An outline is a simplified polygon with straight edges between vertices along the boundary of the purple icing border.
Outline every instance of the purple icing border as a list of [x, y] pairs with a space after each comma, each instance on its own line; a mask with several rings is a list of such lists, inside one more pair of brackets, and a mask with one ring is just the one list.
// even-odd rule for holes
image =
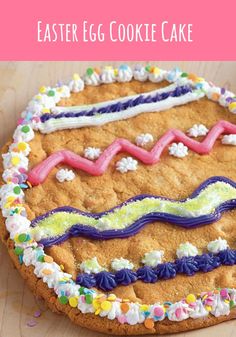
[[[223, 203], [217, 207], [213, 213], [192, 218], [173, 215], [167, 213], [155, 212], [150, 213], [143, 216], [137, 220], [131, 225], [125, 229], [109, 230], [100, 231], [95, 228], [86, 225], [78, 224], [73, 225], [66, 233], [58, 237], [54, 237], [40, 240], [40, 243], [47, 247], [50, 246], [61, 243], [71, 237], [78, 236], [86, 237], [99, 240], [106, 240], [116, 238], [125, 238], [136, 234], [147, 224], [156, 221], [168, 222], [175, 225], [189, 229], [212, 223], [220, 219], [223, 212], [232, 209], [236, 207], [236, 198]], [[158, 198], [164, 200], [176, 201], [172, 199], [145, 194], [136, 196], [105, 212], [95, 213], [93, 214], [84, 212], [70, 206], [60, 207], [46, 213], [34, 219], [31, 224], [34, 228], [42, 220], [57, 212], [72, 212], [76, 213], [97, 219], [108, 213], [112, 213], [115, 209], [120, 208], [128, 203], [133, 202], [147, 198]], [[193, 193], [190, 197], [177, 201], [179, 202], [184, 202], [188, 199], [193, 199], [203, 190], [210, 185], [217, 182], [225, 182], [236, 188], [236, 183], [228, 178], [219, 176], [214, 176], [203, 182]]]
[[143, 104], [156, 103], [154, 102], [162, 101], [170, 97], [178, 97], [193, 91], [191, 85], [184, 85], [175, 88], [174, 90], [168, 92], [158, 93], [153, 96], [149, 95], [145, 97], [141, 93], [141, 95], [135, 98], [127, 99], [127, 101], [122, 102], [112, 103], [104, 107], [93, 108], [88, 110], [84, 110], [76, 113], [72, 111], [64, 113], [56, 114], [44, 113], [40, 118], [41, 122], [45, 122], [51, 119], [59, 119], [64, 117], [68, 118], [72, 117], [89, 116], [93, 116], [97, 114], [102, 114], [113, 113]]
[[191, 257], [184, 257], [170, 262], [166, 262], [158, 265], [154, 268], [147, 266], [141, 267], [135, 271], [128, 269], [122, 269], [114, 273], [112, 272], [104, 271], [94, 274], [82, 273], [77, 275], [76, 283], [87, 288], [95, 287], [106, 291], [110, 291], [120, 285], [126, 286], [137, 281], [138, 280], [147, 283], [155, 283], [161, 280], [167, 280], [175, 277], [179, 274], [183, 274], [188, 276], [192, 276], [197, 272], [209, 272], [223, 265], [226, 266], [231, 266], [236, 264], [236, 250], [226, 249], [216, 254], [209, 253], [205, 253]]

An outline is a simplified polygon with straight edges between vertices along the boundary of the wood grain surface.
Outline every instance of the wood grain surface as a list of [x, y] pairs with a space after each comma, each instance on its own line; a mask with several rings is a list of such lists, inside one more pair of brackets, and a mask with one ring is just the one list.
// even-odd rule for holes
[[[16, 270], [13, 267], [5, 247], [0, 243], [0, 337], [76, 337], [74, 336], [87, 337], [104, 336], [103, 334], [95, 333], [81, 328], [72, 324], [68, 318], [51, 313], [40, 300], [35, 299]], [[68, 80], [75, 71], [82, 74], [88, 66], [94, 65], [99, 66], [103, 62], [0, 62], [0, 146], [10, 138], [15, 127], [17, 119], [29, 100], [38, 90], [41, 85], [53, 85], [59, 80]], [[196, 73], [221, 86], [225, 86], [236, 93], [236, 62], [152, 62], [167, 70], [176, 65], [180, 67], [183, 71]], [[234, 320], [217, 326], [177, 335], [179, 337], [234, 337], [236, 329], [236, 320]], [[34, 313], [39, 309], [42, 315], [38, 318], [34, 318]], [[111, 62], [107, 61], [103, 64], [119, 64], [122, 62]], [[33, 327], [28, 326], [32, 323]]]

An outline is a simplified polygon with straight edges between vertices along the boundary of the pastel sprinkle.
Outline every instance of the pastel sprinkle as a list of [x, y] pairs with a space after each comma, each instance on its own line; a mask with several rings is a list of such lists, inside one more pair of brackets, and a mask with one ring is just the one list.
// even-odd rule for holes
[[181, 308], [177, 308], [175, 312], [176, 317], [179, 319], [181, 316], [182, 311]]
[[31, 319], [31, 320], [28, 321], [27, 324], [28, 327], [33, 327], [37, 325], [37, 322], [36, 321]]
[[70, 306], [74, 308], [77, 307], [78, 303], [78, 299], [75, 297], [71, 297], [70, 299], [69, 297], [69, 302]]
[[121, 303], [121, 310], [123, 313], [127, 313], [129, 310], [129, 304], [127, 303]]
[[93, 302], [93, 296], [90, 294], [86, 294], [85, 296], [85, 300], [87, 304], [92, 304]]
[[25, 151], [27, 147], [27, 144], [24, 142], [20, 142], [20, 144], [19, 142], [17, 146], [19, 151]]
[[17, 256], [18, 256], [24, 253], [22, 252], [24, 251], [23, 248], [19, 247], [15, 247], [14, 251]]
[[20, 158], [18, 157], [12, 157], [11, 160], [12, 165], [16, 166], [17, 165], [20, 163]]
[[90, 76], [93, 74], [94, 70], [92, 68], [88, 68], [86, 72], [87, 75]]
[[64, 296], [60, 296], [59, 299], [60, 303], [63, 304], [67, 304], [68, 302], [68, 298], [67, 297], [63, 295]]
[[107, 300], [110, 301], [115, 301], [117, 297], [116, 296], [115, 294], [112, 294], [108, 296]]
[[194, 294], [189, 294], [186, 298], [186, 302], [189, 304], [196, 302], [196, 298]]
[[153, 319], [149, 318], [147, 318], [146, 320], [145, 318], [144, 324], [147, 329], [153, 329], [154, 327], [154, 323]]
[[49, 90], [47, 94], [50, 98], [51, 97], [55, 96], [55, 91], [53, 90]]
[[18, 195], [21, 193], [21, 189], [20, 186], [15, 186], [13, 190], [14, 193]]
[[53, 273], [52, 270], [49, 269], [45, 269], [42, 271], [44, 275], [51, 275]]
[[45, 255], [44, 258], [44, 262], [51, 263], [53, 262], [53, 258], [51, 256]]
[[21, 242], [26, 242], [28, 237], [26, 233], [23, 233], [18, 236], [18, 241]]
[[112, 305], [109, 301], [105, 301], [101, 303], [101, 309], [105, 311], [109, 311], [111, 309]]
[[21, 130], [23, 133], [27, 133], [31, 130], [30, 129], [28, 125], [24, 125], [21, 129]]
[[41, 316], [41, 312], [42, 311], [39, 310], [35, 311], [34, 316], [36, 318], [40, 317]]
[[40, 94], [41, 92], [42, 94], [46, 92], [46, 88], [47, 87], [43, 86], [39, 89]]
[[164, 311], [163, 308], [159, 307], [155, 307], [157, 308], [154, 308], [154, 312], [155, 316], [160, 317], [164, 315]]

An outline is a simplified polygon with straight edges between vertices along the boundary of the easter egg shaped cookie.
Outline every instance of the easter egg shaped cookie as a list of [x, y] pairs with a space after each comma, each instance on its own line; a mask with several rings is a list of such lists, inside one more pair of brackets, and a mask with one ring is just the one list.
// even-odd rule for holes
[[51, 87], [42, 87], [29, 103], [22, 115], [11, 141], [2, 148], [2, 177], [0, 193], [2, 211], [0, 233], [16, 266], [35, 294], [43, 298], [52, 310], [69, 316], [72, 321], [83, 327], [111, 334], [131, 335], [187, 331], [213, 325], [236, 317], [236, 228], [235, 224], [236, 206], [236, 97], [229, 91], [218, 87], [193, 74], [184, 73], [176, 68], [170, 71], [164, 71], [155, 66], [137, 66], [133, 70], [125, 64], [115, 69], [108, 66], [101, 69], [89, 68], [82, 78], [76, 73], [69, 83]]

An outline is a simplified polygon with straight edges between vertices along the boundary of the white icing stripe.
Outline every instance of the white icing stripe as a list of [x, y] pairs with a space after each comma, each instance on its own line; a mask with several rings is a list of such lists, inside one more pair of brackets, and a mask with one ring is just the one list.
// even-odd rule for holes
[[94, 116], [90, 116], [70, 117], [71, 118], [64, 117], [57, 119], [52, 118], [43, 123], [41, 122], [35, 125], [35, 129], [43, 133], [49, 133], [60, 130], [68, 129], [79, 128], [87, 126], [96, 126], [103, 125], [107, 123], [130, 118], [146, 112], [158, 112], [170, 109], [170, 108], [181, 105], [197, 100], [205, 96], [204, 92], [195, 91], [184, 95], [179, 97], [170, 97], [165, 100], [154, 103], [147, 103], [143, 104], [115, 113], [110, 113], [99, 115]]
[[57, 106], [51, 109], [52, 112], [57, 114], [67, 112], [73, 112], [75, 113], [94, 108], [102, 108], [112, 104], [121, 103], [125, 102], [131, 99], [135, 99], [142, 95], [144, 98], [148, 96], [152, 97], [158, 94], [171, 92], [172, 91], [176, 89], [179, 85], [175, 84], [171, 84], [171, 85], [155, 90], [148, 92], [127, 96], [112, 100], [100, 102], [94, 104], [75, 106], [65, 107]]

